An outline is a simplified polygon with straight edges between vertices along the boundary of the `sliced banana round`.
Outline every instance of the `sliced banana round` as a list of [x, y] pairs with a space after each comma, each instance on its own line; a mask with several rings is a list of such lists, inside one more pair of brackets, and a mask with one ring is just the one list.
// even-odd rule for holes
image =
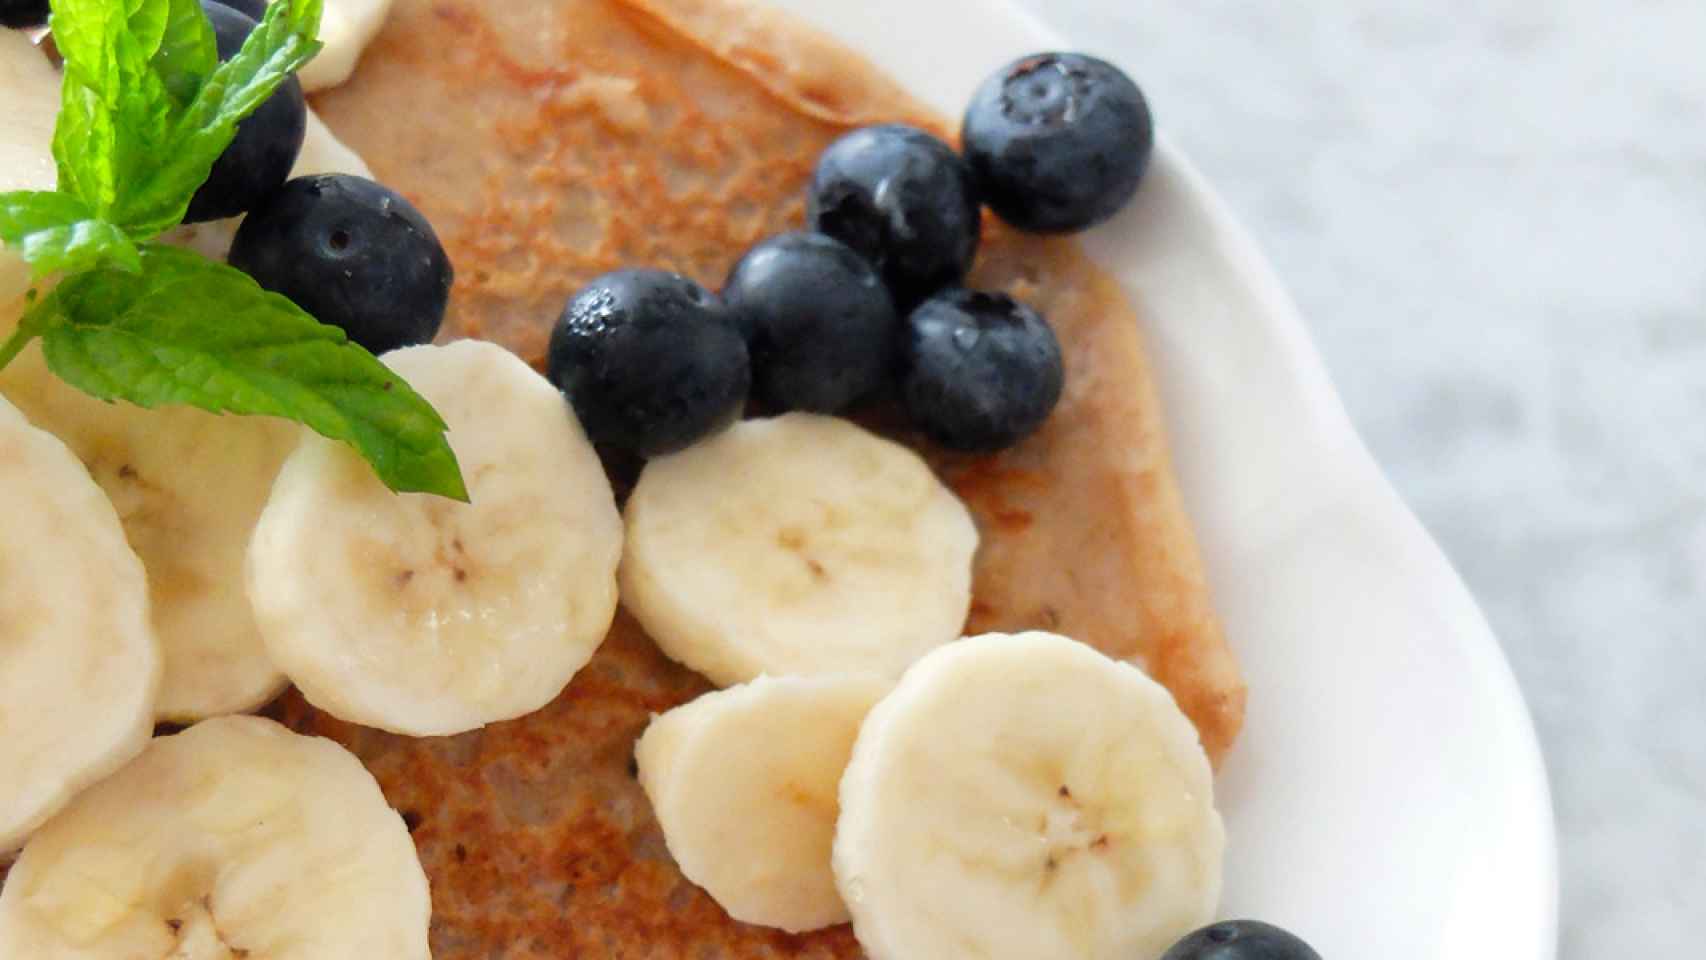
[[1212, 919], [1220, 892], [1224, 831], [1213, 805], [1210, 767], [1193, 727], [1165, 689], [1134, 668], [1056, 634], [981, 636], [952, 644], [919, 661], [871, 712], [862, 728], [840, 788], [841, 814], [834, 842], [834, 875], [852, 914], [855, 935], [873, 960], [973, 956], [997, 960], [1065, 957], [1105, 960], [1160, 956], [1174, 941]]
[[86, 792], [30, 839], [0, 894], [0, 956], [44, 960], [174, 960], [250, 957], [271, 960], [427, 960], [430, 905], [427, 880], [406, 827], [357, 758], [329, 740], [298, 735], [271, 721], [253, 716], [211, 719], [177, 735], [155, 739], [141, 756], [111, 778]]
[[363, 51], [383, 25], [392, 5], [392, 0], [325, 0], [319, 39], [325, 46], [298, 74], [306, 91], [314, 92], [341, 85], [352, 74]]
[[[0, 102], [3, 106], [4, 122], [0, 122], [0, 193], [24, 190], [53, 190], [58, 175], [50, 148], [60, 103], [60, 77], [45, 55], [23, 31], [0, 29]], [[30, 287], [30, 269], [20, 256], [0, 246], [0, 305], [24, 295]]]
[[313, 110], [309, 108], [303, 145], [290, 174], [291, 179], [320, 174], [346, 174], [373, 179], [373, 173], [362, 157], [354, 150], [340, 140]]
[[746, 421], [686, 451], [653, 460], [644, 468], [626, 508], [628, 539], [621, 574], [624, 603], [666, 654], [724, 686], [760, 676], [866, 672], [895, 677], [926, 652], [959, 636], [970, 608], [972, 562], [979, 538], [968, 511], [916, 454], [842, 419], [790, 413], [776, 419]]
[[[165, 676], [157, 707], [161, 718], [181, 722], [256, 708], [280, 693], [286, 681], [264, 652], [240, 573], [250, 537], [281, 463], [300, 438], [300, 430], [289, 423], [261, 418], [221, 417], [183, 406], [151, 411], [98, 401], [62, 383], [47, 370], [39, 346], [32, 346], [0, 374], [0, 389], [37, 423], [62, 438], [84, 462], [118, 510], [127, 536], [147, 567], [154, 621], [165, 654]], [[43, 55], [15, 32], [0, 30], [0, 94], [18, 93], [19, 124], [0, 128], [0, 184], [7, 189], [52, 189], [55, 177], [50, 145], [59, 102], [58, 77]], [[329, 171], [368, 175], [366, 164], [310, 112], [307, 136], [293, 176]], [[223, 261], [241, 218], [178, 227], [161, 238]], [[28, 268], [0, 250], [0, 335], [15, 329], [29, 282]]]
[[734, 919], [796, 933], [845, 922], [850, 918], [834, 883], [829, 861], [838, 807], [837, 789], [862, 720], [890, 685], [882, 679], [853, 676], [767, 678], [708, 694], [655, 718], [635, 748], [640, 779], [662, 828], [668, 848], [686, 878], [705, 889]]
[[281, 464], [303, 433], [294, 423], [266, 418], [222, 417], [184, 406], [149, 410], [123, 404], [107, 405], [62, 387], [58, 392], [75, 394], [50, 421], [82, 458], [119, 513], [127, 537], [147, 568], [155, 628], [163, 647], [166, 671], [157, 706], [158, 717], [178, 723], [254, 709], [273, 699], [285, 686], [284, 676], [266, 655], [242, 579], [247, 545]]
[[552, 700], [592, 655], [612, 622], [617, 600], [615, 574], [622, 550], [622, 523], [603, 467], [560, 393], [522, 361], [493, 343], [464, 341], [395, 351], [382, 358], [443, 415], [473, 501], [466, 505], [430, 495], [395, 495], [345, 446], [310, 435], [285, 464], [256, 530], [249, 554], [248, 585], [268, 652], [311, 703], [341, 719], [412, 736], [449, 735], [530, 713]]
[[0, 398], [0, 586], [0, 853], [12, 849], [82, 788], [111, 773], [142, 750], [150, 733], [161, 668], [158, 646], [149, 623], [147, 586], [142, 564], [129, 546], [112, 508], [76, 457], [56, 438], [31, 426], [12, 405]]
[[[244, 587], [242, 571], [249, 540], [280, 466], [302, 436], [299, 427], [281, 420], [214, 415], [185, 406], [147, 410], [127, 404], [103, 402], [65, 385], [48, 371], [39, 345], [32, 345], [0, 374], [0, 390], [36, 423], [59, 437], [79, 458], [116, 509], [127, 539], [146, 567], [154, 627], [164, 653], [165, 673], [156, 708], [160, 717], [177, 723], [256, 708], [276, 696], [287, 683], [265, 653]], [[0, 332], [16, 323], [16, 310], [0, 310]]]

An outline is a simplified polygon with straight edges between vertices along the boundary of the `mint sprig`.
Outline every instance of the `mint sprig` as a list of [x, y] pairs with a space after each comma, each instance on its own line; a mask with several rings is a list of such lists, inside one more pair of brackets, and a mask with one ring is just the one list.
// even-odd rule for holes
[[[132, 222], [117, 209], [159, 165], [188, 159], [175, 154], [170, 123], [186, 108], [206, 81], [231, 69], [218, 63], [212, 26], [196, 0], [55, 0], [50, 25], [64, 64], [61, 109], [53, 144], [60, 192], [75, 196], [101, 217], [124, 228], [140, 242], [174, 225], [184, 214], [166, 223]], [[217, 154], [204, 158], [203, 182]], [[186, 206], [199, 180], [183, 199]], [[313, 45], [313, 32], [305, 40]]]
[[0, 193], [0, 242], [29, 263], [36, 280], [57, 273], [64, 277], [48, 296], [35, 298], [10, 338], [0, 344], [0, 368], [38, 337], [50, 370], [71, 385], [98, 398], [148, 407], [183, 403], [217, 413], [273, 416], [293, 420], [359, 451], [389, 488], [467, 500], [466, 486], [445, 437], [446, 425], [426, 401], [367, 351], [230, 266], [149, 241], [181, 221], [191, 199], [236, 133], [236, 127], [315, 54], [323, 0], [278, 0], [232, 59], [219, 64], [211, 25], [197, 0], [53, 0], [50, 25], [65, 65], [61, 108], [53, 140], [58, 189]]
[[365, 453], [380, 475], [396, 488], [461, 493], [458, 466], [443, 439], [446, 424], [391, 370], [348, 342], [341, 329], [316, 322], [282, 296], [264, 291], [246, 275], [230, 268], [209, 272], [205, 258], [186, 250], [152, 243], [143, 249], [138, 273], [96, 269], [65, 279], [31, 311], [26, 336], [39, 334], [49, 369], [66, 382], [100, 399], [123, 399], [147, 407], [181, 403], [213, 412], [269, 415], [296, 420], [327, 437], [348, 443]]
[[[114, 214], [134, 234], [144, 231], [160, 232], [180, 222], [196, 189], [206, 180], [215, 161], [234, 137], [238, 121], [257, 110], [287, 78], [310, 60], [322, 46], [316, 41], [322, 0], [301, 0], [276, 4], [234, 57], [214, 70], [180, 111], [168, 117], [163, 133], [164, 145], [122, 171], [128, 188], [119, 195]], [[171, 0], [198, 4], [197, 0]]]
[[133, 272], [141, 268], [136, 245], [123, 230], [95, 216], [81, 200], [68, 194], [53, 192], [15, 192], [0, 195], [0, 236], [31, 265], [33, 276], [38, 279], [54, 272], [72, 272], [107, 264], [119, 269]]

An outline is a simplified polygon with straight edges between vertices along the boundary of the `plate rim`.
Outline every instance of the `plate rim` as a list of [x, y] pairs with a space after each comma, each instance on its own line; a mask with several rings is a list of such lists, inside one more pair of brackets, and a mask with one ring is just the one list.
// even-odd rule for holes
[[[1138, 206], [1146, 204], [1145, 194], [1170, 194], [1165, 202], [1188, 206], [1212, 252], [1284, 353], [1272, 363], [1290, 400], [1301, 402], [1311, 451], [1331, 460], [1350, 505], [1349, 519], [1359, 526], [1345, 533], [1373, 534], [1399, 548], [1404, 568], [1426, 584], [1417, 590], [1447, 612], [1453, 628], [1449, 638], [1464, 665], [1464, 689], [1477, 689], [1504, 735], [1505, 756], [1518, 770], [1509, 782], [1522, 821], [1530, 828], [1527, 847], [1535, 860], [1526, 868], [1539, 887], [1524, 895], [1520, 919], [1527, 933], [1511, 935], [1523, 960], [1554, 960], [1559, 938], [1559, 892], [1558, 843], [1550, 780], [1530, 710], [1509, 662], [1483, 613], [1452, 563], [1397, 492], [1355, 428], [1298, 308], [1266, 255], [1207, 178], [1162, 128]], [[990, 38], [1008, 42], [1021, 32], [1031, 47], [1006, 51], [1015, 55], [1039, 48], [1074, 49], [1056, 30], [1014, 0], [933, 0], [901, 0], [916, 12], [913, 31], [979, 19], [996, 24]], [[917, 75], [924, 65], [908, 62], [897, 43], [873, 49], [893, 28], [859, 21], [856, 30], [867, 43], [847, 35], [851, 18], [831, 14], [844, 6], [840, 0], [768, 0], [830, 33], [889, 72]], [[1141, 298], [1143, 293], [1127, 279], [1136, 261], [1122, 217], [1083, 236], [1090, 254]], [[964, 64], [965, 50], [955, 48], [927, 68], [939, 77]], [[1181, 481], [1182, 492], [1200, 539], [1207, 529], [1190, 486]], [[1175, 403], [1163, 403], [1176, 461], [1180, 459]], [[877, 3], [846, 5], [869, 20]], [[976, 37], [962, 40], [960, 47], [992, 51]], [[1168, 395], [1166, 369], [1156, 369], [1160, 393]], [[937, 85], [942, 88], [961, 85], [957, 75]], [[1238, 763], [1235, 747], [1222, 778]], [[1211, 581], [1216, 578], [1212, 558], [1205, 556]]]
[[[1264, 310], [1298, 348], [1289, 366], [1301, 394], [1310, 399], [1320, 430], [1336, 433], [1346, 464], [1362, 475], [1354, 482], [1379, 501], [1381, 510], [1364, 513], [1364, 517], [1382, 517], [1395, 535], [1411, 542], [1412, 555], [1419, 561], [1439, 566], [1438, 590], [1464, 609], [1459, 614], [1470, 628], [1451, 637], [1495, 686], [1520, 735], [1523, 764], [1531, 769], [1530, 816], [1545, 829], [1536, 869], [1543, 887], [1539, 907], [1536, 960], [1554, 960], [1559, 949], [1561, 884], [1556, 817], [1550, 775], [1530, 706], [1500, 641], [1458, 568], [1401, 495], [1356, 428], [1297, 305], [1260, 246], [1205, 175], [1165, 133], [1158, 131], [1156, 159], [1183, 180], [1227, 244], [1227, 251], [1264, 304]], [[1034, 21], [1024, 9], [1015, 8], [1021, 17]], [[1012, 7], [1012, 0], [987, 0]], [[1050, 39], [1059, 36], [1043, 27]]]
[[[1222, 250], [1270, 319], [1295, 349], [1288, 367], [1300, 395], [1310, 403], [1321, 431], [1336, 434], [1342, 453], [1361, 476], [1356, 480], [1383, 504], [1379, 512], [1401, 537], [1411, 541], [1417, 558], [1438, 565], [1447, 580], [1439, 588], [1452, 593], [1474, 621], [1472, 630], [1452, 636], [1499, 690], [1505, 705], [1516, 712], [1525, 764], [1533, 770], [1530, 814], [1544, 827], [1537, 868], [1542, 886], [1536, 960], [1550, 960], [1557, 955], [1559, 936], [1560, 875], [1556, 817], [1549, 772], [1527, 698], [1489, 621], [1453, 562], [1401, 495], [1357, 430], [1300, 310], [1270, 259], [1210, 180], [1161, 127], [1157, 132], [1154, 163], [1176, 175], [1224, 243]], [[1073, 49], [1059, 32], [1013, 0], [983, 0], [1004, 10], [1055, 49]], [[1092, 255], [1106, 267], [1106, 251], [1093, 242], [1089, 245]]]

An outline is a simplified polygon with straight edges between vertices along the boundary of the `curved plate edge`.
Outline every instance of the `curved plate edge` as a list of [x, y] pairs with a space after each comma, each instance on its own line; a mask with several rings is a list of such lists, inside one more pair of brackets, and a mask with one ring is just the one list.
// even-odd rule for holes
[[[1264, 556], [1320, 545], [1309, 531], [1329, 527], [1350, 543], [1350, 553], [1322, 558], [1322, 569], [1370, 564], [1405, 587], [1404, 597], [1380, 596], [1453, 641], [1438, 649], [1406, 650], [1414, 666], [1444, 670], [1488, 712], [1477, 726], [1452, 731], [1450, 711], [1441, 711], [1438, 731], [1413, 729], [1428, 718], [1379, 716], [1379, 702], [1366, 702], [1375, 721], [1404, 721], [1386, 734], [1453, 736], [1486, 745], [1485, 755], [1502, 757], [1512, 787], [1497, 811], [1487, 811], [1486, 855], [1461, 877], [1457, 893], [1417, 889], [1443, 903], [1374, 944], [1317, 921], [1297, 926], [1329, 956], [1377, 955], [1432, 960], [1467, 954], [1553, 960], [1557, 949], [1558, 895], [1557, 847], [1549, 785], [1539, 742], [1514, 674], [1480, 609], [1447, 557], [1400, 498], [1355, 431], [1297, 308], [1259, 248], [1196, 168], [1163, 135], [1149, 176], [1133, 208], [1085, 238], [1087, 246], [1140, 303], [1166, 300], [1167, 311], [1140, 311], [1154, 355], [1176, 459], [1217, 595], [1237, 595], [1235, 574], [1261, 568]], [[993, 66], [1041, 48], [1064, 48], [1062, 38], [1009, 0], [985, 0], [976, 15], [946, 0], [870, 0], [861, 4], [807, 0], [766, 0], [850, 44], [941, 112], [953, 116]], [[1220, 788], [1234, 823], [1243, 815], [1273, 829], [1291, 816], [1361, 818], [1370, 834], [1380, 829], [1383, 811], [1286, 807], [1266, 793], [1285, 773], [1263, 768], [1262, 738], [1299, 735], [1285, 729], [1289, 715], [1265, 716], [1259, 687], [1252, 699], [1252, 731], [1223, 771]], [[1300, 411], [1273, 448], [1260, 451], [1267, 483], [1244, 482], [1214, 445], [1182, 442], [1191, 427], [1210, 435], [1251, 411], [1222, 409], [1216, 388]], [[1235, 833], [1226, 909], [1283, 901], [1281, 872], [1298, 873], [1306, 850], [1267, 865], [1255, 894], [1238, 884], [1240, 845]], [[1348, 889], [1345, 903], [1294, 905], [1297, 915], [1362, 912], [1365, 934], [1402, 916], [1384, 889], [1364, 904]], [[1220, 383], [1232, 324], [1240, 336], [1234, 347], [1256, 358], [1237, 367], [1260, 382]], [[1304, 723], [1305, 733], [1331, 737], [1346, 751], [1379, 749], [1373, 739]], [[1249, 644], [1238, 644], [1240, 610], [1226, 619], [1253, 677], [1277, 667]], [[961, 41], [923, 45], [897, 42], [893, 24], [903, 19], [909, 35]], [[1380, 603], [1364, 603], [1372, 629], [1380, 629]], [[1521, 874], [1533, 878], [1517, 890], [1506, 881]], [[1284, 902], [1267, 919], [1288, 922]], [[1277, 806], [1278, 813], [1250, 814], [1258, 806]], [[1240, 467], [1259, 452], [1239, 450]], [[1205, 262], [1215, 282], [1202, 283]]]

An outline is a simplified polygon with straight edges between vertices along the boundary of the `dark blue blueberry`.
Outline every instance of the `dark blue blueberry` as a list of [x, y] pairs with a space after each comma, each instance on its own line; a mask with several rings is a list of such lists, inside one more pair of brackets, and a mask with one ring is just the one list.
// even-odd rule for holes
[[[214, 164], [209, 177], [193, 196], [183, 222], [194, 223], [234, 216], [252, 209], [287, 179], [301, 149], [306, 134], [306, 103], [299, 80], [291, 76], [253, 113], [239, 124], [235, 138]], [[213, 25], [220, 60], [228, 60], [238, 52], [257, 21], [214, 0], [203, 0], [202, 6]]]
[[912, 420], [933, 442], [950, 449], [969, 452], [991, 452], [1008, 448], [1038, 429], [1059, 401], [1064, 382], [1063, 360], [1057, 337], [1040, 313], [1004, 294], [951, 288], [917, 306], [905, 324], [901, 354], [902, 400]]
[[678, 451], [732, 424], [742, 412], [750, 382], [748, 352], [727, 308], [718, 297], [684, 276], [660, 270], [622, 270], [596, 278], [569, 300], [551, 335], [547, 362], [549, 378], [565, 393], [593, 443], [648, 457]]
[[980, 210], [969, 167], [947, 144], [920, 130], [898, 124], [859, 129], [833, 142], [819, 158], [808, 192], [808, 221], [813, 229], [842, 241], [871, 262], [888, 284], [897, 305], [904, 311], [942, 288], [960, 283], [971, 265], [981, 234]]
[[0, 26], [11, 28], [27, 28], [39, 26], [47, 22], [50, 11], [49, 0], [0, 0]]
[[268, 7], [268, 0], [214, 0], [217, 2], [249, 17], [258, 22], [264, 17]]
[[999, 71], [980, 87], [965, 115], [962, 134], [965, 154], [974, 172], [984, 201], [1005, 221], [1022, 230], [1050, 233], [1079, 231], [1110, 218], [1131, 199], [1148, 164], [1153, 145], [1153, 121], [1147, 102], [1136, 84], [1119, 69], [1103, 61], [1082, 55], [1051, 53], [1024, 58]]
[[1237, 920], [1214, 924], [1190, 934], [1169, 950], [1161, 960], [1322, 960], [1317, 952], [1296, 936], [1278, 927], [1252, 920]]
[[320, 321], [343, 328], [352, 340], [376, 354], [408, 345], [430, 342], [443, 323], [454, 269], [427, 219], [403, 197], [375, 182], [351, 175], [318, 175], [291, 180], [272, 194], [243, 221], [230, 252], [230, 264], [250, 274], [261, 286], [286, 296]]
[[892, 369], [899, 324], [890, 296], [874, 269], [852, 249], [824, 234], [790, 233], [768, 239], [749, 251], [730, 272], [722, 296], [748, 334], [755, 394], [774, 410], [837, 413], [878, 389]]

